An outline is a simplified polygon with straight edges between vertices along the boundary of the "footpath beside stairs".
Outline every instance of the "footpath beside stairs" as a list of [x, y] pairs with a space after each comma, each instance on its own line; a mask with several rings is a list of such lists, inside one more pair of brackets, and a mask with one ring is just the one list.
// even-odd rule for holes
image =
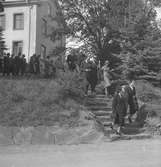
[[88, 96], [85, 101], [85, 105], [92, 115], [92, 119], [95, 121], [96, 125], [100, 131], [101, 130], [104, 134], [104, 135], [106, 138], [110, 138], [112, 140], [122, 139], [126, 140], [135, 139], [146, 139], [151, 138], [151, 135], [146, 133], [145, 132], [145, 131], [138, 123], [134, 121], [133, 123], [129, 124], [126, 118], [125, 121], [125, 127], [121, 130], [123, 131], [123, 135], [120, 136], [116, 134], [115, 130], [112, 130], [111, 126], [112, 124], [111, 113], [112, 115], [112, 99], [107, 98], [105, 95], [98, 95], [94, 96]]

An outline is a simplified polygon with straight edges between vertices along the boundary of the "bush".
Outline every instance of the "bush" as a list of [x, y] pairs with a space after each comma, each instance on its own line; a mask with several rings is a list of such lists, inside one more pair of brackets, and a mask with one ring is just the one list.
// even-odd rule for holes
[[161, 103], [161, 90], [159, 88], [155, 88], [153, 85], [148, 82], [144, 80], [138, 80], [136, 83], [136, 85], [137, 95], [140, 100], [147, 103], [158, 104], [160, 105]]

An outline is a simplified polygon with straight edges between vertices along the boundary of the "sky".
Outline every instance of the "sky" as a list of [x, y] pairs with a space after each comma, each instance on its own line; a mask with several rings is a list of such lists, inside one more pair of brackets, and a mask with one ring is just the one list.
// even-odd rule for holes
[[157, 19], [161, 19], [161, 8], [156, 8], [157, 14]]

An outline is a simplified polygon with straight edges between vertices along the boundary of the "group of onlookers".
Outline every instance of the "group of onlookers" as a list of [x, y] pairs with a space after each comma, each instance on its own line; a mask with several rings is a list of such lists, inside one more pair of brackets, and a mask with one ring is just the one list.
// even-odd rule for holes
[[12, 55], [9, 53], [5, 54], [2, 55], [4, 56], [0, 56], [0, 72], [4, 75], [2, 76], [7, 76], [11, 75], [15, 76], [22, 75], [22, 77], [25, 73], [26, 69], [27, 62], [26, 64], [26, 59], [24, 54], [13, 55], [12, 53]]
[[53, 62], [51, 58], [50, 60], [50, 56], [46, 56], [48, 57], [42, 59], [40, 55], [33, 54], [30, 58], [29, 62], [27, 63], [26, 59], [24, 54], [19, 53], [18, 55], [14, 55], [9, 53], [4, 53], [4, 54], [0, 56], [0, 74], [1, 72], [3, 76], [11, 76], [9, 75], [16, 76], [23, 76], [27, 74], [32, 74], [38, 76], [42, 73], [43, 73], [45, 77], [49, 77], [54, 74], [54, 73], [56, 70], [53, 64]]

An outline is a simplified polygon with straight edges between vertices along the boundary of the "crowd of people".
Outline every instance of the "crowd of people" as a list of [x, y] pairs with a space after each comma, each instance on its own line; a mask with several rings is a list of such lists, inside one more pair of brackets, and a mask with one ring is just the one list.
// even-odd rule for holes
[[30, 58], [29, 62], [26, 61], [26, 56], [23, 54], [19, 53], [18, 55], [14, 55], [9, 53], [4, 53], [4, 54], [0, 56], [0, 73], [2, 73], [2, 76], [23, 76], [27, 74], [40, 75], [42, 68], [43, 65], [43, 74], [44, 72], [46, 77], [50, 77], [52, 73], [56, 71], [55, 70], [52, 60], [50, 58], [50, 56], [45, 57], [47, 58], [42, 59], [40, 55], [33, 54]]
[[8, 54], [4, 54], [3, 56], [0, 56], [0, 72], [4, 75], [2, 76], [7, 76], [11, 75], [15, 76], [22, 75], [22, 77], [25, 73], [26, 69], [27, 62], [26, 64], [26, 59], [24, 54], [19, 54], [15, 56], [12, 54], [11, 56], [10, 53], [6, 53]]

